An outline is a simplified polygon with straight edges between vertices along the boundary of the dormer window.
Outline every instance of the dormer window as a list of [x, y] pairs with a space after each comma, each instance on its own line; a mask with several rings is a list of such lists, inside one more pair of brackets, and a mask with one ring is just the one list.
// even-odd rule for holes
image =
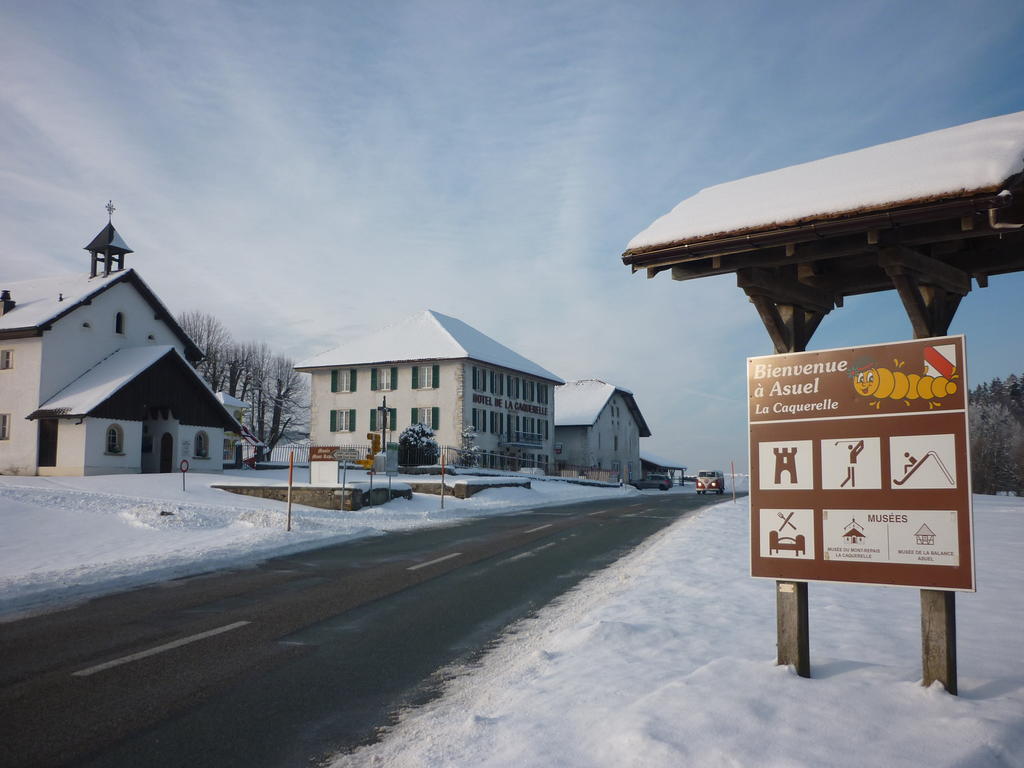
[[115, 314], [115, 333], [122, 335], [124, 334], [124, 317], [123, 313], [119, 312]]

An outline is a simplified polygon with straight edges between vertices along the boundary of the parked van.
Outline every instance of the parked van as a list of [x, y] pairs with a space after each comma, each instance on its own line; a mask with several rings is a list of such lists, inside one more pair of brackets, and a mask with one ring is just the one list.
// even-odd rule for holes
[[696, 488], [698, 494], [713, 493], [724, 494], [724, 476], [722, 471], [716, 470], [701, 470], [696, 477]]

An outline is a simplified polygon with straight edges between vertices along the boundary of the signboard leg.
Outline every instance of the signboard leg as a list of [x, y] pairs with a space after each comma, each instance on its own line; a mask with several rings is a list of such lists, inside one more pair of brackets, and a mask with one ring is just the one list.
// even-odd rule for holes
[[921, 590], [921, 616], [923, 683], [927, 687], [936, 680], [942, 683], [950, 694], [957, 695], [956, 627], [955, 604], [955, 592], [935, 590]]
[[777, 665], [794, 665], [798, 676], [810, 678], [809, 639], [808, 585], [804, 582], [777, 581]]

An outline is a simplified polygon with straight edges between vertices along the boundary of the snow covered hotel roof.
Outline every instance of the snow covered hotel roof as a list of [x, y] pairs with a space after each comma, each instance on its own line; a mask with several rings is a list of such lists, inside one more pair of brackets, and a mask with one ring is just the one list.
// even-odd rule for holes
[[[986, 246], [1024, 221], [1024, 112], [1018, 112], [874, 146], [709, 187], [688, 198], [633, 237], [621, 258], [635, 270], [647, 268], [649, 277], [671, 267], [675, 280], [736, 271], [749, 266], [807, 263], [827, 257], [860, 255], [894, 243], [922, 250], [977, 277], [1020, 269], [1020, 258], [1009, 264], [1007, 253], [981, 254], [962, 243], [990, 236]], [[873, 275], [856, 281], [851, 290], [836, 285], [838, 296], [893, 287], [875, 280]]]
[[183, 343], [188, 360], [194, 363], [202, 359], [203, 353], [183, 330], [161, 301], [136, 272], [130, 268], [103, 276], [90, 277], [86, 274], [72, 274], [0, 284], [0, 288], [14, 305], [0, 315], [0, 339], [39, 336], [56, 322], [80, 306], [88, 304], [99, 295], [120, 283], [131, 283], [150, 305], [155, 313]]
[[630, 390], [615, 386], [598, 379], [586, 379], [566, 383], [555, 388], [555, 426], [592, 426], [597, 420], [605, 406], [615, 393], [619, 393], [627, 405], [637, 425], [640, 437], [648, 437], [652, 434], [640, 411], [633, 394]]
[[424, 310], [363, 336], [351, 339], [336, 347], [299, 363], [295, 369], [302, 371], [331, 367], [436, 360], [469, 359], [529, 374], [558, 384], [564, 381], [557, 375], [503, 345], [460, 320], [432, 310]]

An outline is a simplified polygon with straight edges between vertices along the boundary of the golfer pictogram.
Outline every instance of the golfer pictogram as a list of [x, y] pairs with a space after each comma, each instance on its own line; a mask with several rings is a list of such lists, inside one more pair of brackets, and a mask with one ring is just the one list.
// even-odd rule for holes
[[[847, 447], [849, 454], [849, 462], [846, 477], [839, 486], [844, 488], [848, 482], [851, 487], [856, 487], [855, 472], [858, 457], [864, 449], [864, 440], [862, 439], [854, 443], [850, 443]], [[845, 441], [835, 441], [835, 445], [839, 445]]]

